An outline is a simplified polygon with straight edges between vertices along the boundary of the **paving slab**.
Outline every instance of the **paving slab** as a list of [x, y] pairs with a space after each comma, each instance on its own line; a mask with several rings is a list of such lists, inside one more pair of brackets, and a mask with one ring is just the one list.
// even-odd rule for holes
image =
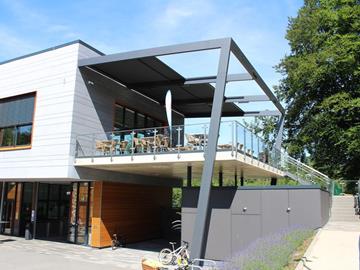
[[0, 235], [0, 270], [15, 270], [19, 269], [36, 270], [65, 270], [93, 270], [97, 269], [112, 270], [141, 270], [141, 258], [157, 258], [157, 242], [147, 242], [143, 245], [140, 244], [134, 245], [134, 248], [120, 248], [114, 251], [109, 248], [103, 249], [99, 249], [71, 244], [36, 240], [25, 240], [21, 238]]
[[324, 228], [319, 230], [313, 242], [305, 254], [303, 260], [305, 264], [298, 267], [297, 269], [318, 270], [359, 270], [359, 248], [360, 226], [360, 222], [329, 222]]

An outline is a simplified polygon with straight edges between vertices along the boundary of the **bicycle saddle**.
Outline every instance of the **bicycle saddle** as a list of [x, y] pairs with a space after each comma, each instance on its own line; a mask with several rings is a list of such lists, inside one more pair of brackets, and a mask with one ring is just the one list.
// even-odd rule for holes
[[176, 242], [169, 242], [170, 245], [176, 245]]

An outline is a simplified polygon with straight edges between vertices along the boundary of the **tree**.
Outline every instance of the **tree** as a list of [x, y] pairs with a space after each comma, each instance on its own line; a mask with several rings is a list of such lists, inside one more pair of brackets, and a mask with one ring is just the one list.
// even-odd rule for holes
[[360, 179], [360, 18], [360, 0], [306, 0], [295, 18], [290, 18], [286, 37], [289, 42], [291, 51], [289, 55], [285, 56], [276, 68], [284, 76], [275, 90], [277, 94], [286, 104], [287, 113], [285, 122], [286, 138], [286, 146], [289, 153], [298, 157], [309, 155], [313, 166], [331, 177], [346, 179]]
[[256, 135], [260, 136], [264, 141], [265, 143], [271, 147], [274, 145], [276, 139], [277, 125], [279, 118], [275, 116], [267, 117], [269, 116], [260, 116], [254, 118], [254, 121], [243, 121], [244, 126]]

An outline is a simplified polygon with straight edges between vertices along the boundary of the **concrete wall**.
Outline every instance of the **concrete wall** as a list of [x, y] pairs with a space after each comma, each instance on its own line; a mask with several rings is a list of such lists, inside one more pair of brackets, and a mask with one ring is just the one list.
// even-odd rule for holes
[[[216, 188], [212, 189], [211, 208], [211, 218], [207, 240], [206, 258], [220, 260], [228, 258], [232, 253], [237, 252], [245, 247], [258, 238], [278, 232], [284, 229], [297, 227], [315, 229], [321, 227], [328, 221], [329, 215], [329, 193], [321, 190], [315, 186], [298, 186], [294, 187], [266, 187]], [[197, 210], [198, 188], [184, 188], [183, 193], [182, 216], [182, 239], [191, 242], [192, 238], [193, 228]]]

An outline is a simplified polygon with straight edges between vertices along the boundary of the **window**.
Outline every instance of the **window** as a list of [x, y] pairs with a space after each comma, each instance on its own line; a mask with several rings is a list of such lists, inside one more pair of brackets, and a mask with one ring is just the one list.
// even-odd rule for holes
[[127, 108], [117, 104], [116, 103], [115, 107], [114, 131], [125, 130], [138, 129], [156, 127], [160, 127], [162, 126], [161, 122], [157, 121], [154, 119], [150, 117]]
[[31, 138], [32, 132], [33, 120], [35, 97], [35, 93], [28, 94], [14, 97], [2, 99], [0, 99], [0, 149], [6, 147], [26, 146], [31, 145]]

